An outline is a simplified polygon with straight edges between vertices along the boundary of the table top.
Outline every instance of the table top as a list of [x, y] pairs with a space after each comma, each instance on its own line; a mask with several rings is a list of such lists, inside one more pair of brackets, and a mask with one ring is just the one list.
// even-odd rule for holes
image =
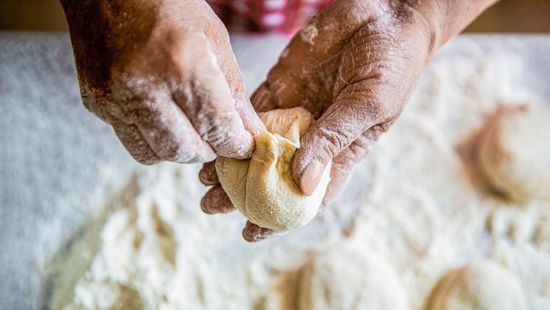
[[[0, 268], [0, 299], [5, 309], [41, 308], [48, 293], [45, 269], [49, 259], [74, 237], [93, 211], [86, 207], [92, 204], [100, 181], [105, 174], [129, 174], [136, 166], [108, 126], [84, 109], [80, 101], [70, 42], [67, 33], [0, 32]], [[430, 67], [435, 67], [442, 62], [452, 62], [458, 58], [480, 60], [493, 50], [505, 51], [515, 55], [531, 73], [521, 82], [545, 98], [550, 98], [550, 36], [518, 36], [485, 35], [481, 36], [462, 36], [453, 40], [438, 53]], [[232, 43], [249, 92], [260, 83], [289, 38], [278, 36], [234, 36]], [[109, 191], [114, 186], [100, 186], [102, 191]]]

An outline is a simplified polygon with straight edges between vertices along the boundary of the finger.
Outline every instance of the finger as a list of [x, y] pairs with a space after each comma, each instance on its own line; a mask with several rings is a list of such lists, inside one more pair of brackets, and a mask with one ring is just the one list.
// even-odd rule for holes
[[323, 212], [340, 196], [344, 189], [348, 184], [351, 177], [351, 172], [338, 170], [337, 168], [332, 168], [330, 175], [330, 181], [318, 212], [319, 214]]
[[275, 109], [279, 108], [275, 102], [273, 95], [270, 90], [267, 82], [263, 82], [255, 91], [251, 97], [251, 102], [254, 108], [258, 112], [266, 112]]
[[245, 129], [249, 131], [252, 135], [256, 135], [266, 130], [264, 125], [259, 116], [253, 107], [249, 99], [248, 98], [236, 99], [236, 108], [243, 122]]
[[255, 110], [252, 106], [246, 92], [242, 75], [238, 65], [230, 43], [229, 36], [222, 23], [217, 19], [212, 19], [220, 25], [215, 25], [221, 30], [210, 34], [209, 40], [217, 47], [214, 50], [221, 70], [227, 82], [235, 102], [235, 106], [242, 121], [245, 129], [254, 135], [258, 134], [264, 130], [264, 126]]
[[[378, 96], [384, 95], [382, 89], [372, 84], [368, 79], [359, 83], [351, 85], [344, 89], [339, 98], [323, 115], [319, 121], [309, 128], [301, 139], [301, 146], [296, 152], [293, 159], [293, 175], [297, 183], [305, 194], [309, 195], [313, 193], [318, 184], [327, 163], [358, 138], [368, 129], [382, 132], [389, 128], [390, 120], [394, 118], [395, 112], [391, 109], [386, 109], [385, 105], [377, 100]], [[379, 83], [375, 79], [374, 84]]]
[[256, 242], [281, 235], [282, 233], [267, 228], [263, 228], [257, 225], [247, 221], [245, 226], [242, 232], [242, 235], [245, 240], [249, 242]]
[[[218, 63], [216, 55], [210, 49], [209, 44], [205, 36], [195, 36], [186, 42], [187, 46], [181, 54], [182, 58], [175, 61], [180, 62], [175, 69], [177, 76], [190, 78], [181, 80], [178, 85], [173, 85], [173, 98], [185, 113], [202, 139], [212, 147], [218, 155], [235, 158], [245, 158], [249, 157], [254, 146], [253, 138], [250, 132], [246, 130], [236, 107], [237, 102], [233, 97], [227, 81]], [[246, 105], [239, 104], [242, 110]], [[193, 69], [189, 73], [189, 68]]]
[[211, 161], [213, 162], [208, 162], [203, 164], [203, 166], [199, 172], [199, 179], [202, 184], [206, 186], [209, 186], [218, 184], [219, 182], [215, 168], [215, 161]]
[[145, 140], [158, 157], [164, 160], [172, 161], [182, 163], [189, 163], [206, 162], [214, 160], [216, 156], [212, 149], [208, 144], [204, 142], [194, 129], [188, 119], [174, 103], [168, 99], [164, 100], [161, 99], [150, 106], [152, 107], [136, 121], [136, 125]]
[[215, 185], [209, 190], [207, 192], [201, 200], [200, 204], [202, 211], [208, 214], [228, 213], [234, 210], [235, 208], [227, 195], [220, 185]]
[[337, 199], [348, 184], [352, 174], [353, 169], [357, 163], [364, 159], [380, 135], [373, 127], [373, 130], [369, 130], [357, 139], [348, 147], [343, 150], [332, 160], [331, 173], [330, 175], [331, 179], [322, 202], [320, 213], [322, 211]]
[[147, 165], [155, 164], [161, 160], [151, 148], [147, 142], [144, 139], [139, 131], [135, 125], [131, 124], [125, 124], [121, 122], [116, 122], [113, 124], [113, 128], [116, 134], [127, 150], [134, 159], [142, 164]]

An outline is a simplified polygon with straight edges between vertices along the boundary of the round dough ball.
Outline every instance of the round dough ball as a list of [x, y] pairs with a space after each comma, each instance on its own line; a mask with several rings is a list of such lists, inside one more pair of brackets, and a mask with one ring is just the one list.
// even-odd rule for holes
[[482, 172], [494, 188], [516, 201], [523, 202], [536, 198], [550, 200], [550, 109], [540, 106], [524, 106], [507, 107], [501, 106], [487, 123], [480, 137], [479, 150], [479, 159]]
[[292, 174], [292, 161], [294, 154], [300, 143], [300, 138], [313, 121], [311, 114], [305, 109], [299, 107], [290, 109], [279, 109], [260, 114], [267, 130], [254, 137], [255, 141], [255, 149], [250, 160], [241, 160], [219, 157], [216, 161], [216, 170], [221, 184], [235, 207], [254, 224], [277, 231], [285, 231], [305, 225], [313, 219], [318, 211], [330, 179], [330, 163], [326, 168], [315, 192], [311, 196], [304, 195], [294, 180]]
[[366, 251], [362, 251], [348, 246], [337, 246], [326, 252], [320, 253], [302, 267], [299, 273], [297, 302], [299, 310], [342, 309], [367, 309], [404, 310], [409, 308], [405, 292], [394, 270], [384, 259]]
[[486, 261], [471, 264], [467, 266], [447, 272], [439, 281], [432, 292], [428, 302], [428, 310], [521, 310], [527, 308], [522, 289], [518, 280], [515, 275], [495, 263]]

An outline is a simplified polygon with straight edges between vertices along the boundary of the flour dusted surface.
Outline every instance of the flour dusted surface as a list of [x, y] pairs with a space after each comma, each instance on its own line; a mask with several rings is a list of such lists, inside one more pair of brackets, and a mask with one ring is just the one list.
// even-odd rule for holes
[[209, 216], [201, 213], [198, 202], [204, 190], [196, 180], [196, 167], [168, 164], [141, 169], [124, 190], [124, 199], [115, 196], [107, 208], [105, 218], [97, 224], [97, 249], [90, 257], [88, 266], [69, 293], [53, 297], [54, 308], [81, 309], [107, 309], [128, 306], [127, 302], [136, 302], [145, 309], [290, 309], [296, 306], [297, 274], [300, 267], [327, 248], [351, 238], [361, 251], [374, 252], [394, 270], [408, 297], [408, 306], [412, 309], [422, 309], [435, 284], [449, 270], [479, 259], [491, 259], [519, 278], [528, 309], [550, 309], [550, 239], [548, 231], [550, 204], [536, 200], [520, 206], [494, 195], [484, 184], [470, 164], [471, 139], [497, 105], [540, 101], [516, 85], [513, 77], [524, 68], [511, 54], [493, 54], [478, 62], [459, 58], [453, 63], [436, 62], [427, 73], [399, 121], [380, 141], [363, 165], [358, 168], [348, 190], [341, 199], [320, 217], [309, 224], [280, 238], [250, 245], [241, 239], [240, 230], [245, 220], [237, 214]]

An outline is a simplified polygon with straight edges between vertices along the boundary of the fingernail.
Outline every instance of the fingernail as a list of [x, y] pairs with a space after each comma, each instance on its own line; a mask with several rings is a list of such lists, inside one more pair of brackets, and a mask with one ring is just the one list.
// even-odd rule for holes
[[312, 160], [306, 167], [303, 171], [300, 178], [299, 182], [300, 187], [304, 193], [309, 196], [313, 193], [318, 185], [324, 170], [324, 165], [317, 160]]

